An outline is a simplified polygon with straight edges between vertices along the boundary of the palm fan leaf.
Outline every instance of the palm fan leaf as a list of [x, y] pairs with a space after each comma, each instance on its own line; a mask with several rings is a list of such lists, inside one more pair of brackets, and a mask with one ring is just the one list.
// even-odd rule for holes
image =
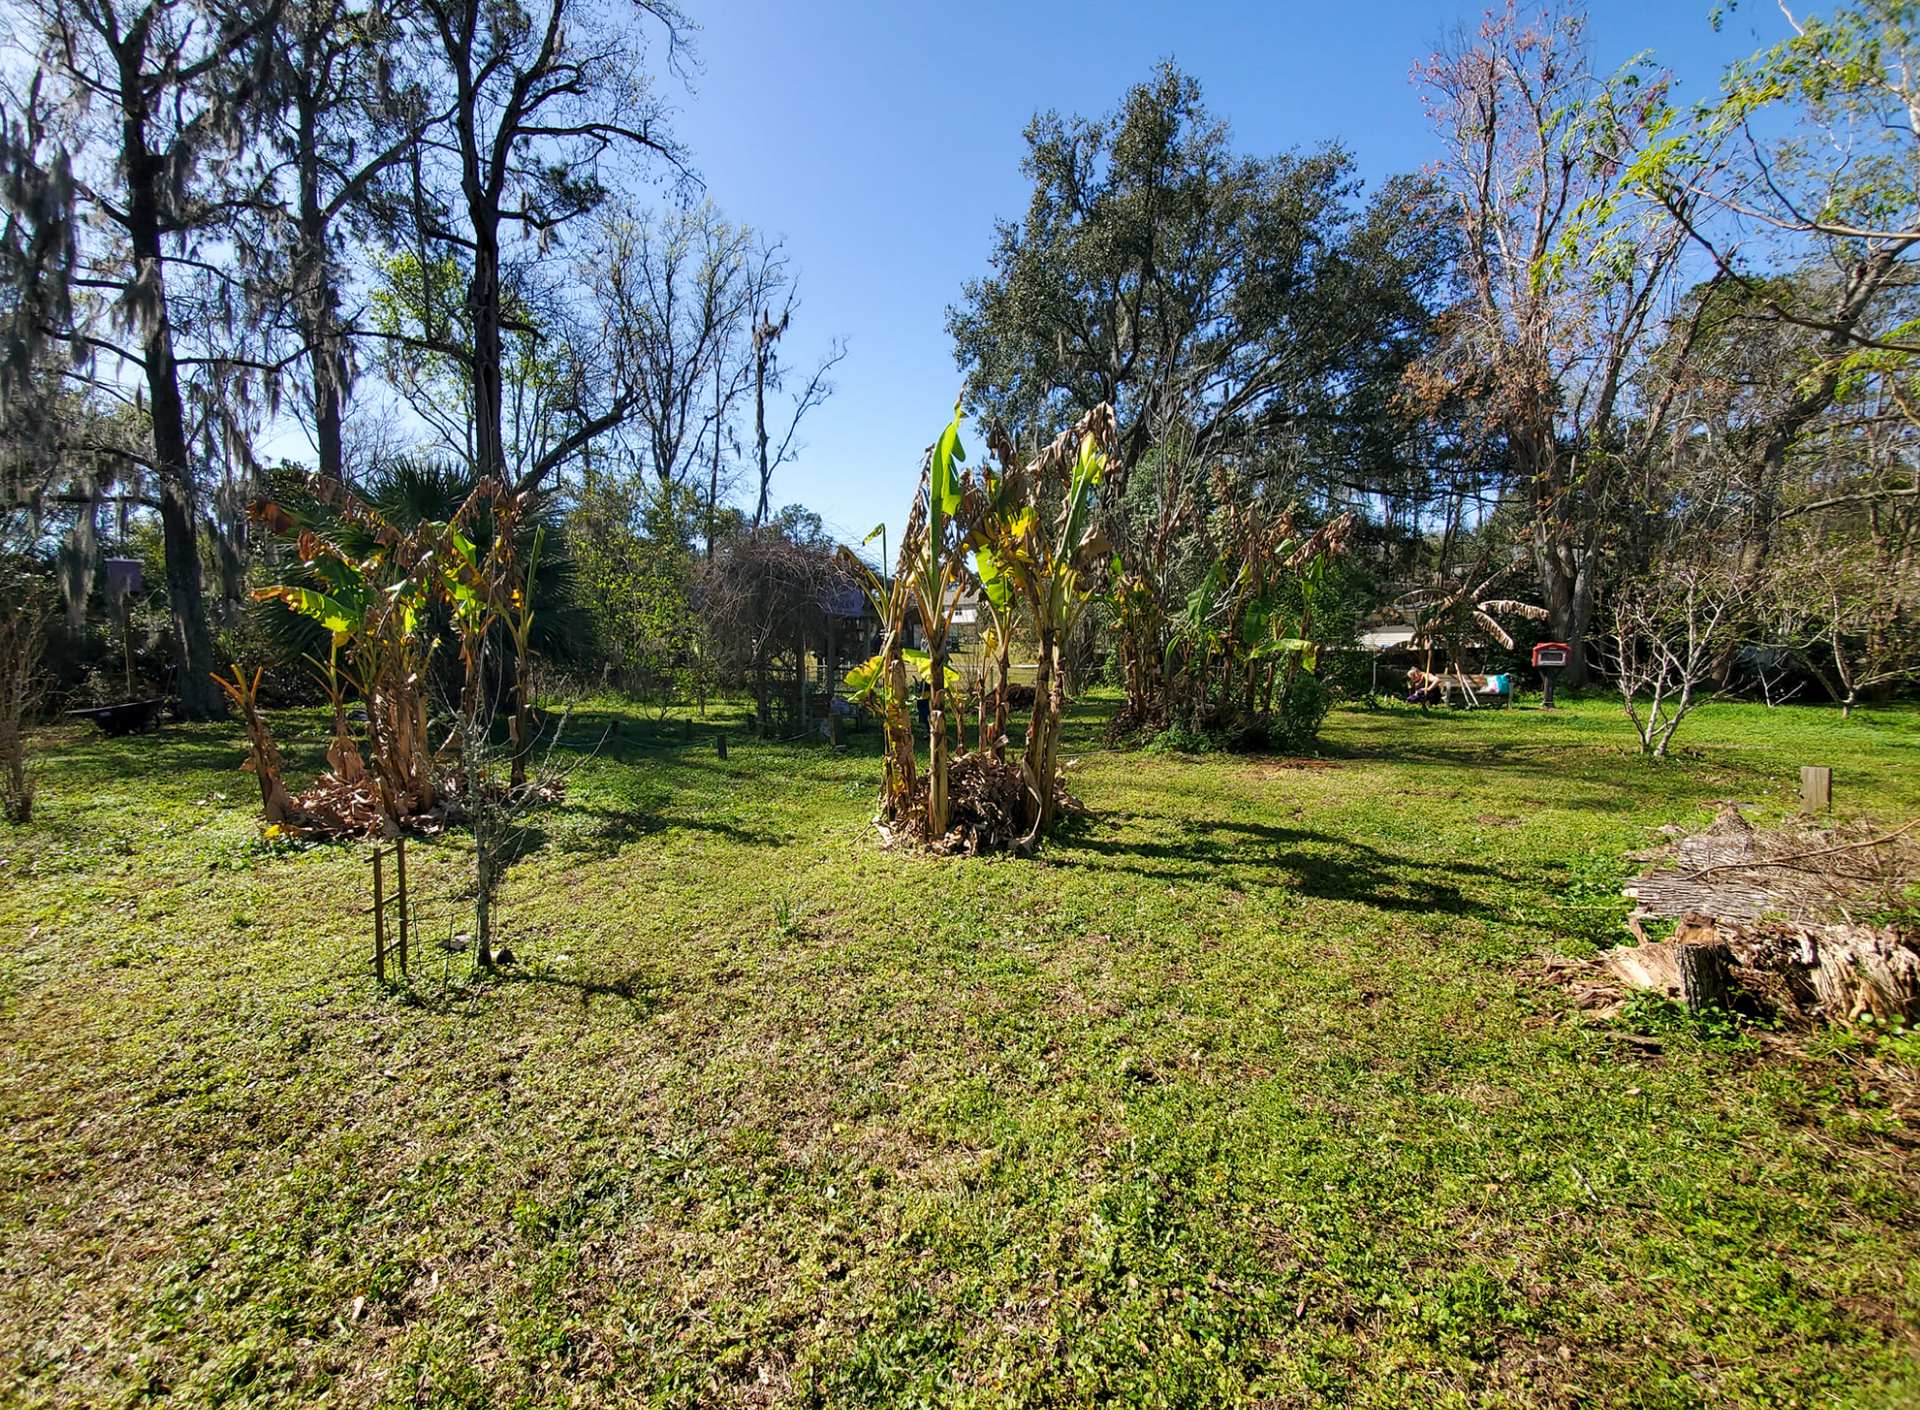
[[1477, 608], [1472, 613], [1473, 618], [1478, 622], [1505, 648], [1512, 649], [1514, 645], [1513, 637], [1488, 613]]
[[1546, 609], [1527, 603], [1514, 600], [1496, 599], [1478, 603], [1481, 611], [1504, 614], [1509, 613], [1516, 614], [1530, 620], [1542, 620], [1550, 616]]

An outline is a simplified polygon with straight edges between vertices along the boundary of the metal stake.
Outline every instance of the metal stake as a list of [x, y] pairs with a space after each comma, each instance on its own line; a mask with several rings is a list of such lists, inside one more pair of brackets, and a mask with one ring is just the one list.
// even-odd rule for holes
[[377, 978], [384, 984], [386, 980], [386, 958], [385, 941], [382, 849], [376, 847], [373, 853], [374, 901], [375, 961]]
[[398, 946], [398, 961], [400, 973], [404, 977], [407, 971], [409, 931], [409, 902], [406, 871], [406, 853], [404, 837], [400, 837], [395, 844], [399, 909]]

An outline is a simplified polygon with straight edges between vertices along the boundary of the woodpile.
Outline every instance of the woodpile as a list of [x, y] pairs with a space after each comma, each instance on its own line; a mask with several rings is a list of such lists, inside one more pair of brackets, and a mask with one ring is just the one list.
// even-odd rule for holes
[[1638, 916], [1674, 919], [1696, 912], [1724, 921], [1747, 921], [1775, 914], [1803, 920], [1824, 919], [1843, 909], [1892, 909], [1902, 903], [1904, 890], [1920, 875], [1920, 838], [1912, 824], [1889, 832], [1862, 821], [1826, 827], [1790, 823], [1774, 829], [1756, 830], [1740, 816], [1738, 804], [1723, 803], [1712, 826], [1640, 859], [1656, 863], [1628, 886], [1624, 894], [1638, 902]]
[[[1920, 846], [1912, 824], [1891, 830], [1860, 822], [1824, 827], [1792, 823], [1764, 831], [1752, 828], [1731, 803], [1722, 805], [1712, 826], [1641, 858], [1652, 865], [1624, 890], [1639, 905], [1626, 924], [1640, 943], [1608, 951], [1593, 962], [1554, 965], [1580, 1007], [1616, 1013], [1628, 990], [1655, 991], [1693, 1008], [1746, 1012], [1796, 1025], [1814, 1022], [1920, 1020], [1920, 935], [1899, 926], [1862, 924], [1853, 913], [1895, 910], [1920, 875]], [[1679, 922], [1671, 939], [1650, 941], [1642, 921], [1671, 918]]]

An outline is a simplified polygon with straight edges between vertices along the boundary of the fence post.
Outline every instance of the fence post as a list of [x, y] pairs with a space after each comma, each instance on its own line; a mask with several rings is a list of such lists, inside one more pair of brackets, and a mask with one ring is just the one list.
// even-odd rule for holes
[[1802, 811], [1808, 813], [1830, 812], [1831, 808], [1832, 771], [1830, 767], [1820, 766], [1803, 766], [1800, 771], [1801, 781]]

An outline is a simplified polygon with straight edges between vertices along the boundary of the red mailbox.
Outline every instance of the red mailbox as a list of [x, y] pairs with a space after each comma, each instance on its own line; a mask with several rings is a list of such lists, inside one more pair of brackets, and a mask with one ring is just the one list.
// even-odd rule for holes
[[1532, 654], [1532, 664], [1542, 675], [1544, 688], [1541, 709], [1554, 710], [1554, 692], [1556, 672], [1570, 663], [1571, 655], [1569, 646], [1565, 643], [1544, 642], [1534, 646]]

